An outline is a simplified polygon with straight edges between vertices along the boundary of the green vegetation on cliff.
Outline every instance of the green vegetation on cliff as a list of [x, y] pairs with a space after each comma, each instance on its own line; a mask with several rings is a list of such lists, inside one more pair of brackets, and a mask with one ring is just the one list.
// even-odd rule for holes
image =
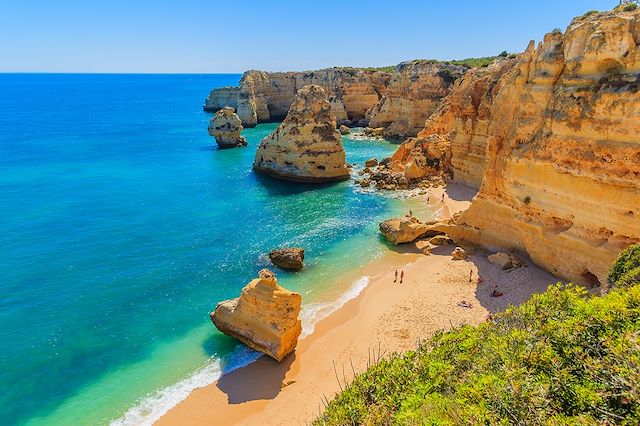
[[360, 375], [329, 404], [322, 416], [315, 421], [316, 425], [366, 424], [371, 425], [402, 424], [448, 425], [467, 424], [569, 424], [573, 425], [608, 424], [640, 425], [640, 285], [632, 286], [632, 281], [619, 282], [640, 267], [640, 245], [636, 245], [622, 253], [611, 270], [612, 290], [604, 296], [591, 296], [581, 287], [556, 285], [525, 303], [496, 316], [493, 321], [476, 327], [462, 326], [452, 331], [440, 333], [414, 351], [384, 359]]

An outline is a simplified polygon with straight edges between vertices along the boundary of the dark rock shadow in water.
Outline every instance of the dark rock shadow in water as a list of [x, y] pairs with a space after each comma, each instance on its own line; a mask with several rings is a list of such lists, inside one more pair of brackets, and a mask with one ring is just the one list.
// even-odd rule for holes
[[337, 185], [343, 182], [313, 183], [303, 183], [283, 180], [259, 173], [253, 172], [253, 175], [257, 181], [266, 189], [271, 196], [283, 196], [294, 195], [325, 188], [328, 188]]

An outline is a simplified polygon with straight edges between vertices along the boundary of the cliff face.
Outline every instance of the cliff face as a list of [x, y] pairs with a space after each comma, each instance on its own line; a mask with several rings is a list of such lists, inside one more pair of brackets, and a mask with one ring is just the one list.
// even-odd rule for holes
[[213, 90], [205, 102], [204, 110], [215, 111], [227, 105], [235, 107], [245, 127], [252, 127], [261, 122], [281, 121], [285, 117], [295, 98], [297, 92], [303, 87], [309, 85], [317, 85], [322, 87], [326, 93], [333, 113], [339, 121], [344, 120], [356, 121], [364, 118], [367, 111], [376, 105], [387, 84], [390, 77], [389, 73], [374, 72], [351, 68], [332, 68], [315, 71], [305, 72], [281, 72], [269, 73], [261, 71], [249, 71], [244, 74], [238, 88], [223, 88]]
[[418, 140], [436, 139], [440, 145], [445, 144], [450, 145], [450, 169], [455, 180], [459, 181], [476, 188], [480, 187], [486, 166], [486, 150], [489, 124], [491, 119], [491, 108], [494, 98], [504, 83], [501, 77], [516, 65], [518, 58], [498, 60], [488, 67], [471, 69], [463, 77], [456, 81], [449, 94], [440, 105], [438, 109], [427, 119], [424, 128], [418, 135]]
[[349, 172], [345, 162], [345, 154], [340, 133], [336, 128], [336, 119], [332, 112], [332, 108], [322, 87], [315, 85], [309, 85], [299, 90], [289, 112], [279, 127], [270, 135], [262, 140], [257, 150], [253, 167], [256, 171], [274, 176], [281, 179], [304, 182], [325, 182], [345, 180], [349, 179]]
[[[463, 108], [451, 114], [455, 129], [451, 136], [454, 174], [471, 183], [477, 183], [482, 163], [486, 164], [480, 191], [469, 210], [460, 217], [456, 228], [446, 230], [452, 235], [486, 245], [511, 248], [528, 253], [534, 262], [562, 278], [593, 286], [605, 282], [608, 268], [621, 249], [640, 240], [640, 11], [619, 13], [600, 13], [574, 19], [564, 34], [556, 32], [547, 35], [537, 48], [532, 44], [510, 69], [506, 68], [491, 90], [484, 91], [477, 108]], [[427, 124], [426, 132], [438, 128], [435, 118]], [[486, 158], [481, 160], [483, 144]], [[451, 105], [450, 110], [455, 111], [459, 106]]]
[[424, 127], [425, 121], [436, 109], [441, 101], [449, 92], [455, 81], [465, 73], [466, 67], [421, 61], [410, 61], [399, 65], [387, 85], [386, 93], [369, 113], [370, 127], [374, 128], [385, 127], [385, 136], [400, 139], [416, 135]]

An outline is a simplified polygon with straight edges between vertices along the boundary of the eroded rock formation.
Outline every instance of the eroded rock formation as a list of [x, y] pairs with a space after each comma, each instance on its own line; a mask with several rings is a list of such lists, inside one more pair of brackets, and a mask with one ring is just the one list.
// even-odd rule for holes
[[238, 116], [231, 107], [224, 107], [215, 113], [211, 119], [208, 128], [209, 135], [215, 137], [217, 145], [221, 148], [227, 148], [245, 146], [247, 145], [247, 141], [241, 134], [243, 127], [241, 121]]
[[280, 121], [285, 118], [299, 90], [308, 85], [319, 85], [325, 90], [334, 116], [340, 121], [354, 123], [364, 118], [367, 111], [376, 105], [382, 94], [386, 92], [386, 87], [391, 76], [389, 73], [351, 68], [330, 68], [315, 71], [301, 72], [277, 72], [249, 71], [245, 72], [238, 87], [228, 87], [213, 90], [205, 101], [204, 110], [215, 111], [227, 105], [235, 108], [245, 127], [253, 127], [258, 123]]
[[408, 216], [408, 217], [388, 219], [379, 224], [380, 231], [387, 240], [396, 245], [404, 243], [412, 242], [426, 234], [429, 230], [429, 226], [421, 222], [416, 218], [412, 216]]
[[223, 301], [218, 304], [214, 312], [210, 314], [211, 320], [220, 331], [239, 340], [248, 346], [281, 362], [294, 349], [301, 331], [301, 322], [298, 317], [301, 309], [301, 295], [287, 290], [278, 285], [274, 273], [266, 269], [261, 271], [258, 278], [251, 281], [248, 285], [244, 287], [239, 298]]
[[283, 122], [272, 134], [262, 140], [257, 150], [253, 166], [256, 171], [282, 179], [303, 182], [329, 182], [349, 179], [349, 170], [345, 162], [345, 154], [340, 133], [336, 128], [336, 120], [330, 104], [322, 87], [314, 85], [304, 87], [298, 91], [296, 98]]
[[428, 61], [408, 61], [398, 65], [387, 86], [386, 93], [369, 113], [369, 126], [373, 128], [385, 127], [384, 134], [387, 138], [401, 139], [417, 135], [424, 127], [425, 120], [435, 111], [441, 100], [449, 93], [451, 86], [467, 71], [464, 67]]
[[[463, 239], [489, 246], [506, 248], [527, 253], [535, 263], [562, 278], [593, 287], [605, 282], [608, 268], [621, 249], [640, 239], [640, 10], [622, 13], [604, 12], [587, 15], [574, 19], [565, 32], [553, 31], [535, 48], [533, 41], [513, 65], [506, 63], [485, 82], [491, 89], [478, 91], [480, 98], [463, 108], [453, 105], [442, 107], [455, 123], [451, 141], [453, 175], [476, 185], [483, 169], [481, 189], [469, 209], [457, 219], [457, 225], [440, 228], [456, 239]], [[427, 123], [427, 133], [439, 127], [434, 118]], [[454, 100], [455, 89], [447, 100]]]

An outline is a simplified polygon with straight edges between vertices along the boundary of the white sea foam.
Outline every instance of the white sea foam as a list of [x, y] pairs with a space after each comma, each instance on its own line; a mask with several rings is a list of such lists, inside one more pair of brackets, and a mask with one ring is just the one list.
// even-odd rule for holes
[[[195, 389], [209, 385], [217, 380], [223, 374], [247, 365], [259, 358], [261, 354], [244, 346], [238, 345], [229, 357], [229, 361], [223, 365], [220, 359], [213, 358], [185, 379], [161, 389], [142, 398], [120, 418], [112, 422], [110, 426], [141, 426], [151, 425], [172, 408], [185, 399]], [[301, 317], [303, 328], [301, 338], [313, 333], [316, 323], [330, 315], [349, 301], [357, 297], [368, 284], [369, 280], [366, 276], [359, 279], [344, 293], [337, 300], [327, 303], [316, 303], [305, 305], [302, 310]]]

